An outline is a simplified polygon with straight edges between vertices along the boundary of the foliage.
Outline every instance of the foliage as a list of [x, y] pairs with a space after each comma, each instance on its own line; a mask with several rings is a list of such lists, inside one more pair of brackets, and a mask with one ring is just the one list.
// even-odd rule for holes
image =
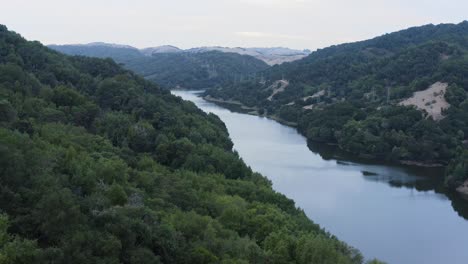
[[96, 44], [98, 45], [50, 45], [51, 48], [69, 55], [77, 55], [104, 58], [111, 58], [125, 67], [143, 76], [147, 79], [166, 87], [172, 88], [177, 87], [195, 89], [205, 89], [226, 81], [247, 79], [253, 77], [256, 72], [267, 69], [269, 66], [264, 62], [251, 56], [234, 53], [228, 53], [217, 51], [172, 53], [155, 53], [150, 56], [145, 55], [135, 48], [127, 47], [120, 47]]
[[[457, 24], [446, 24], [417, 27], [381, 36], [370, 40], [334, 46], [316, 51], [302, 60], [273, 67], [257, 75], [263, 78], [241, 83], [226, 83], [219, 87], [205, 91], [206, 95], [227, 100], [237, 100], [248, 106], [254, 106], [271, 116], [277, 116], [284, 120], [297, 123], [299, 131], [310, 140], [336, 144], [343, 149], [363, 157], [390, 160], [398, 162], [416, 162], [426, 164], [452, 164], [448, 169], [447, 175], [451, 175], [455, 168], [463, 167], [459, 157], [461, 152], [456, 150], [468, 136], [468, 102], [466, 93], [468, 89], [468, 21]], [[450, 107], [443, 112], [445, 118], [436, 122], [425, 112], [409, 107], [401, 107], [398, 103], [415, 92], [425, 89], [435, 82], [444, 82], [450, 84], [444, 96]], [[271, 101], [267, 99], [273, 92], [268, 88], [275, 80], [286, 78], [290, 84], [284, 91], [276, 94]], [[448, 177], [448, 185], [455, 186], [451, 180], [457, 178], [456, 183], [468, 178], [468, 174], [461, 169], [456, 169], [462, 176]]]
[[28, 42], [2, 25], [0, 32], [0, 160], [0, 263], [278, 263], [293, 262], [308, 263], [315, 261], [321, 263], [362, 263], [362, 257], [358, 252], [324, 231], [314, 224], [286, 197], [272, 190], [271, 183], [261, 175], [252, 172], [232, 149], [232, 143], [223, 124], [216, 116], [202, 112], [193, 104], [171, 95], [157, 86], [123, 69], [111, 60], [64, 56], [35, 42]]

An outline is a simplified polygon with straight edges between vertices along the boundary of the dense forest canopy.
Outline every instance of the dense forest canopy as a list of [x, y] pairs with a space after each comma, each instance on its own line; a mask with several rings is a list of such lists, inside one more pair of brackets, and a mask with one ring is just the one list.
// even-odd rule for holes
[[111, 58], [121, 63], [124, 63], [131, 60], [140, 58], [144, 56], [142, 52], [136, 48], [129, 46], [108, 44], [106, 43], [97, 42], [93, 43], [86, 44], [68, 45], [49, 45], [48, 47], [66, 54], [72, 55], [76, 55], [101, 58]]
[[[297, 123], [298, 129], [310, 140], [337, 144], [343, 149], [364, 157], [390, 160], [406, 163], [432, 165], [438, 164], [447, 165], [447, 186], [454, 187], [461, 185], [468, 177], [467, 143], [468, 127], [468, 21], [457, 24], [427, 25], [384, 35], [370, 40], [334, 46], [316, 51], [304, 59], [272, 67], [258, 74], [262, 78], [254, 78], [241, 82], [229, 82], [207, 91], [206, 95], [219, 99], [240, 101], [245, 105], [257, 110], [258, 114], [264, 114]], [[279, 82], [282, 78], [287, 87], [279, 89]], [[432, 113], [438, 106], [442, 110], [439, 116]], [[411, 104], [416, 99], [420, 100], [420, 105]], [[415, 92], [426, 96], [418, 99]]]
[[122, 68], [111, 60], [63, 55], [49, 49], [36, 42], [30, 42], [0, 25], [0, 263], [253, 263], [363, 263], [361, 254], [326, 232], [307, 218], [303, 212], [295, 207], [293, 201], [272, 190], [271, 184], [267, 179], [251, 171], [233, 150], [226, 128], [218, 117], [202, 112], [192, 103], [184, 101], [154, 84]]
[[151, 54], [147, 54], [135, 48], [124, 46], [113, 46], [109, 44], [98, 44], [89, 45], [50, 45], [51, 48], [69, 55], [79, 55], [103, 58], [111, 58], [125, 67], [141, 75], [147, 79], [168, 88], [181, 87], [179, 88], [202, 89], [212, 87], [224, 82], [245, 79], [255, 75], [256, 72], [264, 70], [269, 67], [266, 63], [258, 59], [248, 55], [242, 55], [235, 53], [216, 51], [194, 52], [156, 52]]

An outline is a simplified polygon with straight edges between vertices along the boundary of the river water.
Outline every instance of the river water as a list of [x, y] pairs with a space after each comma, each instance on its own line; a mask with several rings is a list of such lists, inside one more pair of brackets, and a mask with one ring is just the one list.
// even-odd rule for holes
[[219, 116], [226, 125], [235, 148], [243, 159], [253, 170], [261, 173], [272, 181], [274, 189], [284, 194], [295, 201], [296, 205], [304, 210], [307, 216], [340, 239], [359, 249], [367, 259], [375, 257], [392, 264], [468, 263], [468, 204], [455, 195], [448, 193], [444, 193], [442, 179], [443, 171], [439, 169], [429, 169], [370, 163], [357, 160], [329, 146], [311, 144], [293, 128], [285, 126], [267, 118], [232, 112], [226, 109], [197, 97], [197, 91], [173, 91], [174, 94], [191, 101], [206, 112], [211, 112]]

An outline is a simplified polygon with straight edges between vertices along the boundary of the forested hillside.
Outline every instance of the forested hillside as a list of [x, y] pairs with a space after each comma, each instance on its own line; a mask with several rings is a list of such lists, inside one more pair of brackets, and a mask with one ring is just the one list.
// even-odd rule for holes
[[223, 123], [214, 115], [206, 114], [190, 103], [173, 96], [167, 91], [122, 68], [111, 60], [65, 56], [49, 49], [36, 42], [29, 42], [1, 25], [0, 35], [0, 263], [237, 263], [362, 263], [362, 257], [359, 252], [349, 247], [315, 225], [289, 199], [272, 190], [271, 183], [262, 176], [251, 171], [232, 149], [232, 144]]
[[254, 75], [256, 72], [267, 69], [269, 66], [264, 62], [251, 56], [234, 53], [229, 53], [218, 51], [192, 52], [156, 52], [148, 54], [151, 50], [145, 50], [141, 51], [131, 47], [113, 46], [109, 44], [97, 44], [93, 45], [50, 45], [51, 48], [69, 55], [79, 55], [103, 58], [111, 58], [125, 67], [141, 75], [147, 79], [168, 88], [205, 89], [229, 81], [246, 79]]
[[[468, 89], [468, 21], [457, 24], [427, 25], [384, 35], [370, 40], [334, 46], [316, 51], [302, 60], [273, 67], [259, 74], [264, 80], [257, 79], [236, 83], [227, 83], [205, 93], [214, 98], [239, 101], [263, 114], [273, 116], [297, 124], [299, 131], [311, 140], [337, 144], [343, 149], [363, 157], [389, 160], [412, 164], [437, 165], [449, 165], [447, 172], [447, 185], [453, 187], [461, 185], [468, 177], [467, 143], [468, 127], [468, 102], [466, 93]], [[286, 87], [281, 87], [282, 83], [287, 83]]]
[[130, 46], [110, 44], [106, 43], [98, 42], [86, 44], [68, 45], [49, 45], [48, 47], [66, 54], [72, 55], [76, 55], [101, 58], [111, 58], [119, 62], [124, 63], [130, 60], [140, 58], [144, 56], [141, 51], [136, 48]]
[[216, 46], [203, 47], [193, 48], [184, 51], [188, 52], [197, 52], [195, 53], [210, 51], [220, 51], [224, 52], [235, 53], [243, 55], [249, 55], [261, 60], [265, 62], [269, 65], [281, 64], [285, 62], [289, 62], [301, 59], [310, 54], [310, 50], [297, 50], [286, 48], [281, 47], [265, 48], [247, 48], [237, 47], [233, 48]]
[[267, 69], [268, 65], [262, 61], [247, 55], [241, 55], [233, 53], [225, 53], [217, 51], [209, 51], [198, 53], [156, 53], [149, 57], [129, 61], [124, 66], [152, 81], [159, 83], [169, 88], [202, 89], [213, 87], [225, 82], [229, 81], [245, 79], [255, 75], [256, 72]]

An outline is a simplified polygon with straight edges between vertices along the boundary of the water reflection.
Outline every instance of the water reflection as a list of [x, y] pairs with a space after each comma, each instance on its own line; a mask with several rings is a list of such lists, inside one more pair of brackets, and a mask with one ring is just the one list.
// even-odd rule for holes
[[465, 264], [468, 257], [468, 253], [465, 249], [468, 242], [468, 223], [467, 218], [468, 204], [455, 194], [446, 192], [443, 187], [443, 170], [439, 168], [422, 168], [371, 162], [367, 160], [361, 160], [341, 151], [334, 146], [310, 143], [294, 129], [279, 124], [269, 119], [232, 112], [201, 99], [192, 92], [176, 92], [181, 96], [196, 103], [202, 110], [216, 114], [225, 122], [236, 149], [247, 164], [270, 179], [275, 189], [294, 200], [311, 219], [344, 241], [360, 249], [367, 258], [377, 257], [389, 263], [456, 263]]
[[[444, 186], [444, 168], [440, 167], [431, 168], [402, 165], [397, 165], [386, 162], [378, 162], [360, 158], [341, 150], [337, 146], [316, 142], [308, 141], [307, 146], [313, 152], [319, 155], [325, 160], [336, 160], [337, 165], [342, 166], [357, 166], [366, 169], [361, 170], [362, 175], [365, 180], [386, 183], [390, 186], [396, 188], [404, 188], [413, 189], [419, 192], [424, 192], [433, 191], [437, 194], [434, 197], [445, 200], [450, 199], [454, 211], [461, 217], [468, 220], [468, 201], [455, 192], [447, 190]], [[384, 165], [391, 167], [382, 167]]]

